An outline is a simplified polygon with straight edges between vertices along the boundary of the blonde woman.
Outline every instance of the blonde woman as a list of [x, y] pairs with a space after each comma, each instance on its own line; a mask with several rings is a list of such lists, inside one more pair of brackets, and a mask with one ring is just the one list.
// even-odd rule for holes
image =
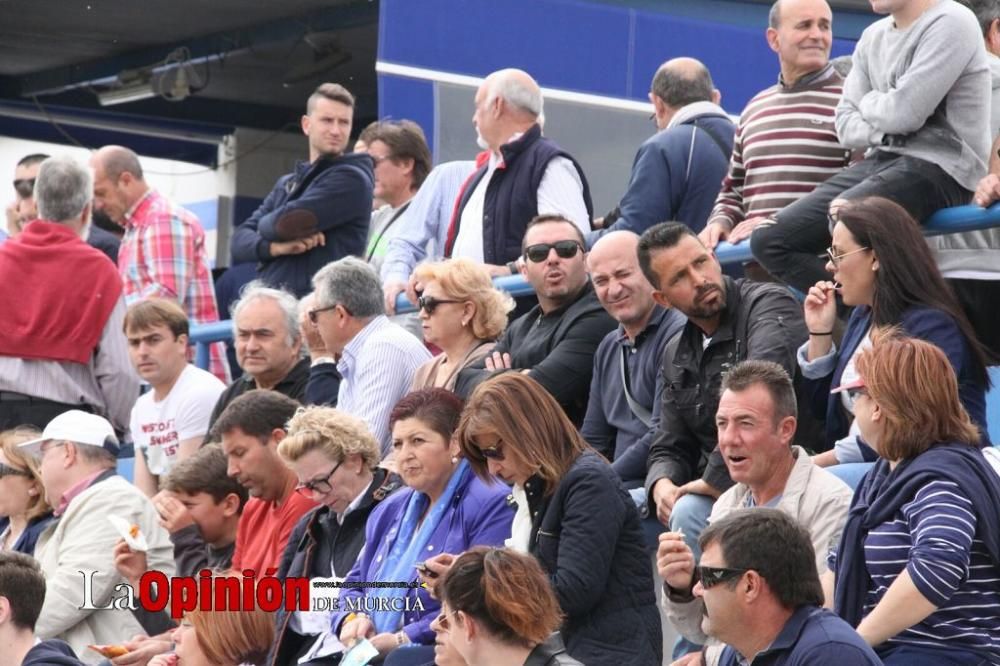
[[418, 305], [424, 340], [440, 348], [443, 352], [417, 369], [412, 390], [437, 387], [454, 390], [459, 371], [486, 356], [493, 348], [495, 341], [506, 327], [508, 314], [514, 307], [514, 300], [504, 292], [495, 288], [486, 269], [468, 259], [460, 258], [417, 266], [415, 273], [416, 280], [424, 286]]
[[12, 550], [32, 556], [39, 535], [52, 519], [52, 509], [45, 498], [37, 461], [33, 458], [23, 455], [17, 446], [21, 443], [41, 436], [38, 431], [28, 426], [0, 433], [0, 516], [7, 516], [8, 522], [0, 534], [0, 550]]
[[[298, 492], [303, 493], [319, 505], [300, 519], [288, 540], [277, 575], [283, 580], [289, 577], [330, 578], [343, 579], [349, 573], [365, 543], [366, 527], [369, 515], [383, 500], [403, 485], [398, 477], [378, 465], [381, 454], [379, 445], [362, 420], [332, 408], [319, 406], [300, 409], [289, 422], [287, 435], [278, 446], [278, 453], [299, 479]], [[298, 612], [290, 614], [283, 608], [277, 611], [275, 621], [277, 632], [268, 663], [276, 664], [295, 663], [316, 643], [318, 634], [310, 618]]]

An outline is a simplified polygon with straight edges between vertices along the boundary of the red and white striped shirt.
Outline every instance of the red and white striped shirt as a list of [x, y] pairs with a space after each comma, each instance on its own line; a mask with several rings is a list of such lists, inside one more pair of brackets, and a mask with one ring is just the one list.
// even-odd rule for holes
[[730, 165], [709, 220], [731, 228], [750, 217], [767, 217], [809, 193], [818, 185], [850, 164], [852, 153], [839, 143], [834, 123], [836, 107], [842, 94], [843, 78], [828, 64], [824, 69], [802, 78], [790, 87], [780, 82], [753, 97], [742, 113], [737, 127]]

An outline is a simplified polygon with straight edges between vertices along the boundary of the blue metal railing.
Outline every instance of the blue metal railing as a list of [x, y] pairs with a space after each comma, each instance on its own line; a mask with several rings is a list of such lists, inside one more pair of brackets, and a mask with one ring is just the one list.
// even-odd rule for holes
[[[970, 231], [1000, 226], [1000, 202], [986, 209], [971, 205], [943, 209], [934, 214], [923, 226], [925, 235], [929, 236]], [[221, 321], [216, 323], [196, 326], [192, 327], [190, 339], [196, 346], [195, 363], [202, 368], [207, 368], [209, 359], [208, 344], [217, 341], [227, 341], [232, 339], [232, 325], [230, 321]], [[752, 259], [749, 242], [745, 241], [734, 246], [723, 241], [716, 249], [716, 255], [722, 264], [742, 263]], [[522, 296], [532, 294], [534, 290], [521, 276], [506, 276], [494, 279], [495, 285], [514, 296]], [[397, 313], [412, 312], [416, 310], [403, 293], [397, 299]]]

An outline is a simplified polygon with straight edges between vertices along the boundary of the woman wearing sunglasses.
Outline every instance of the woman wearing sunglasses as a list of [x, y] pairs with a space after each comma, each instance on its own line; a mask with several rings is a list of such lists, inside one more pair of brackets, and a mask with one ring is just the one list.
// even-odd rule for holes
[[37, 438], [41, 433], [31, 428], [20, 428], [0, 433], [0, 516], [7, 517], [7, 524], [0, 534], [0, 550], [12, 550], [33, 556], [36, 540], [52, 519], [52, 509], [45, 498], [37, 461], [33, 458], [24, 456], [18, 447], [20, 443]]
[[260, 609], [245, 609], [237, 611], [213, 610], [196, 610], [186, 613], [179, 627], [170, 634], [175, 645], [172, 652], [156, 656], [148, 662], [150, 666], [242, 666], [248, 664], [260, 666], [266, 663], [265, 657], [274, 637], [274, 628], [272, 615]]
[[[342, 609], [367, 604], [366, 611], [335, 615], [332, 626], [339, 629], [340, 640], [348, 647], [361, 638], [368, 638], [386, 660], [386, 664], [423, 664], [433, 659], [434, 632], [429, 627], [440, 606], [426, 588], [420, 587], [418, 574], [426, 560], [442, 553], [460, 553], [475, 545], [500, 545], [510, 534], [513, 511], [507, 503], [508, 490], [500, 484], [488, 485], [474, 475], [467, 461], [460, 458], [458, 443], [453, 437], [462, 409], [462, 401], [450, 391], [433, 387], [408, 394], [391, 410], [390, 423], [396, 466], [407, 487], [390, 496], [371, 514], [366, 531], [366, 548], [349, 574], [340, 597]], [[367, 581], [398, 581], [410, 587], [352, 587], [353, 583]]]
[[[398, 477], [378, 465], [381, 455], [379, 446], [362, 421], [336, 409], [325, 407], [308, 407], [298, 411], [289, 422], [287, 436], [279, 443], [278, 452], [300, 481], [297, 490], [320, 505], [302, 517], [291, 533], [276, 576], [282, 580], [291, 577], [321, 578], [343, 580], [350, 571], [365, 543], [365, 530], [370, 513], [387, 497], [402, 485]], [[275, 615], [276, 638], [270, 654], [269, 664], [295, 663], [329, 632], [329, 614], [297, 611], [289, 613], [282, 607]]]
[[420, 265], [415, 269], [416, 280], [424, 286], [418, 305], [424, 340], [440, 348], [443, 352], [417, 369], [412, 386], [413, 390], [435, 387], [453, 390], [460, 370], [483, 359], [494, 347], [495, 341], [506, 327], [508, 314], [515, 306], [510, 296], [494, 287], [488, 272], [484, 267], [467, 259], [461, 258]]
[[456, 437], [479, 478], [489, 481], [497, 477], [514, 485], [513, 495], [518, 507], [508, 545], [517, 550], [534, 554], [548, 575], [566, 619], [561, 630], [570, 655], [589, 666], [658, 665], [663, 660], [660, 616], [656, 604], [651, 570], [637, 509], [606, 460], [584, 441], [553, 397], [534, 380], [518, 372], [495, 376], [479, 385], [471, 396]]
[[442, 598], [441, 613], [431, 627], [461, 654], [468, 666], [577, 666], [581, 663], [567, 654], [556, 631], [561, 621], [561, 610], [545, 574], [535, 559], [508, 549], [492, 548], [474, 548], [458, 556], [439, 586]]
[[979, 449], [980, 433], [959, 401], [959, 388], [951, 363], [937, 346], [925, 341], [901, 337], [893, 331], [877, 331], [871, 347], [857, 357], [858, 378], [839, 388], [854, 393], [854, 413], [862, 435], [881, 457], [857, 489], [837, 553], [830, 556], [830, 573], [823, 576], [828, 597], [834, 588], [834, 609], [875, 649], [886, 664], [907, 666], [1000, 663], [1000, 496], [1000, 480]]
[[[822, 466], [873, 461], [876, 455], [859, 440], [857, 426], [852, 427], [853, 404], [847, 395], [830, 395], [830, 387], [853, 381], [857, 376], [855, 361], [859, 353], [870, 346], [870, 333], [874, 327], [899, 325], [907, 335], [934, 343], [946, 353], [958, 377], [962, 402], [987, 443], [985, 393], [989, 386], [986, 358], [967, 318], [944, 281], [917, 223], [902, 207], [886, 199], [873, 197], [850, 202], [837, 210], [827, 268], [834, 280], [816, 283], [805, 299], [804, 314], [810, 336], [798, 356], [815, 415], [826, 420], [826, 452], [814, 458]], [[845, 306], [855, 306], [839, 347], [833, 342], [838, 292]], [[832, 470], [854, 487], [869, 464]]]

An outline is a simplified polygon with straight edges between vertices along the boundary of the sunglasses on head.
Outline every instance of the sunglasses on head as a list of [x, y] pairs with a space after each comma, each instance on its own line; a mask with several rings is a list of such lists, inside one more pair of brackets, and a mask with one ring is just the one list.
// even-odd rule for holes
[[420, 296], [418, 299], [418, 308], [424, 311], [429, 315], [433, 314], [438, 306], [444, 304], [453, 304], [463, 302], [457, 300], [439, 299], [432, 296]]
[[29, 198], [33, 196], [33, 191], [35, 184], [35, 178], [29, 179], [17, 179], [13, 181], [13, 185], [18, 196], [23, 199]]
[[735, 579], [741, 576], [749, 570], [744, 568], [733, 568], [702, 566], [697, 566], [695, 570], [697, 578], [704, 589], [708, 589], [726, 581]]
[[571, 240], [565, 240], [552, 243], [541, 243], [532, 245], [525, 248], [525, 255], [527, 259], [534, 263], [541, 263], [547, 259], [551, 250], [555, 249], [557, 256], [564, 259], [568, 259], [576, 256], [577, 252], [584, 249], [579, 241]]
[[0, 463], [0, 478], [7, 476], [20, 476], [28, 478], [32, 476], [29, 471], [16, 468], [12, 466], [2, 463]]

